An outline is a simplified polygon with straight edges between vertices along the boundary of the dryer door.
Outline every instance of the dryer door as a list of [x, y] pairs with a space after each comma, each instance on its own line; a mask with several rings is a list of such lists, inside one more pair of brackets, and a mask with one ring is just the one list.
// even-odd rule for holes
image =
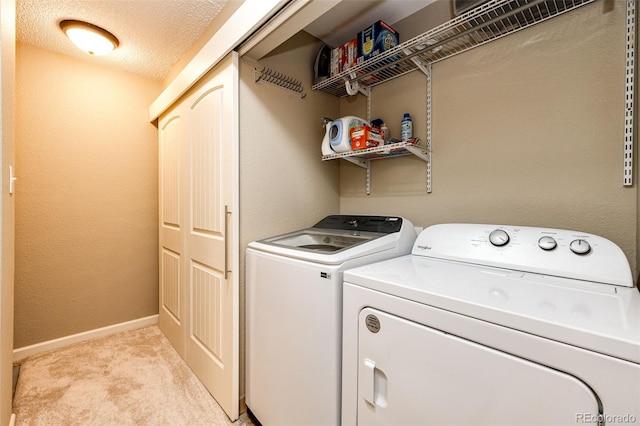
[[600, 406], [598, 398], [585, 383], [570, 375], [524, 359], [370, 308], [361, 310], [359, 319], [358, 354], [358, 425], [413, 425], [422, 424], [445, 425], [480, 424], [495, 425], [565, 425], [597, 418]]

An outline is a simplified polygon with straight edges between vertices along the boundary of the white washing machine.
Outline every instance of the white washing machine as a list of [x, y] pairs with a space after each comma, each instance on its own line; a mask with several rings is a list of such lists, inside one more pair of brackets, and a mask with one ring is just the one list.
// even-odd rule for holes
[[413, 224], [408, 220], [400, 217], [378, 216], [353, 216], [333, 215], [325, 218], [313, 227], [251, 243], [247, 249], [246, 264], [247, 308], [246, 402], [250, 411], [264, 426], [283, 425], [338, 425], [340, 420], [342, 300], [343, 270], [410, 253], [417, 234]]
[[410, 255], [349, 270], [344, 273], [342, 425], [525, 425], [640, 424], [640, 294], [633, 282], [628, 262], [619, 247], [604, 238], [580, 232], [524, 227], [462, 224], [446, 224], [429, 227], [419, 235]]

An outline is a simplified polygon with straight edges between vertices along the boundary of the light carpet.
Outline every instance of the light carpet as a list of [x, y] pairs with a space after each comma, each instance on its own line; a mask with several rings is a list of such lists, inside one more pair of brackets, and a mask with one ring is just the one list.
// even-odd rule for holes
[[245, 413], [233, 424], [220, 407], [183, 361], [156, 325], [89, 341], [66, 348], [28, 358], [22, 363], [14, 400], [14, 412], [16, 416], [16, 425], [76, 425], [226, 425], [249, 426], [253, 424]]

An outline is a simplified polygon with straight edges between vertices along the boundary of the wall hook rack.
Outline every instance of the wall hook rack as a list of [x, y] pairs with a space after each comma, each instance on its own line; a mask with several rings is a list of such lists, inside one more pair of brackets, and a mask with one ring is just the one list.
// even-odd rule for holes
[[255, 67], [253, 73], [256, 85], [260, 80], [294, 92], [300, 95], [301, 99], [306, 97], [301, 81], [293, 78], [267, 67], [262, 67], [264, 68], [260, 71]]

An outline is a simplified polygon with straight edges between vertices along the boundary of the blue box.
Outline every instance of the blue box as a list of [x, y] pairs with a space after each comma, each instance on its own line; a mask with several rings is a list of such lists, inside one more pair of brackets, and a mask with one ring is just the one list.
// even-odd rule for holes
[[380, 20], [369, 27], [358, 33], [357, 39], [358, 51], [358, 55], [357, 62], [358, 64], [372, 57], [380, 54], [391, 49], [399, 44], [399, 33], [387, 24]]

